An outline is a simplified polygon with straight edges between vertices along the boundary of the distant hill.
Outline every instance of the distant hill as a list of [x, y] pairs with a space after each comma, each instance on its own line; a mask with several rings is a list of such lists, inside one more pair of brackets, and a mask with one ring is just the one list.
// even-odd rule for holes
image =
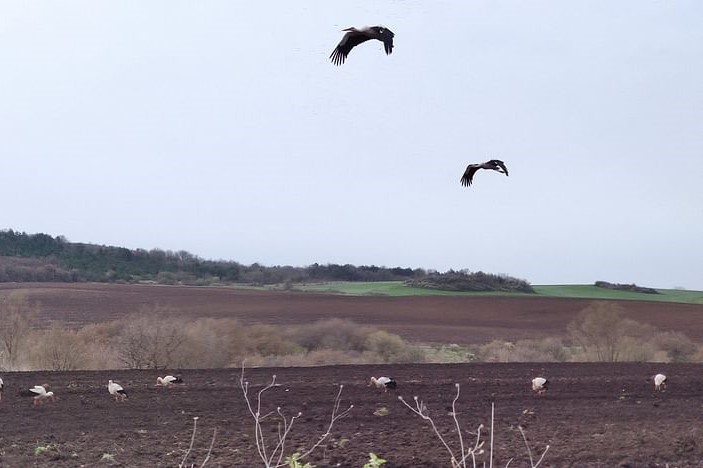
[[[314, 264], [304, 267], [282, 266], [243, 265], [234, 261], [221, 261], [205, 260], [185, 251], [130, 249], [119, 247], [70, 242], [63, 236], [52, 237], [46, 234], [29, 234], [8, 229], [0, 231], [0, 282], [115, 282], [122, 283], [153, 282], [161, 284], [205, 285], [241, 283], [261, 285], [268, 284], [282, 284], [287, 287], [294, 283], [334, 281], [368, 282], [385, 281], [418, 281], [423, 287], [450, 290], [511, 291], [529, 292], [529, 283], [504, 275], [473, 274], [467, 271], [452, 271], [442, 274], [417, 268], [342, 265], [334, 264]], [[471, 284], [477, 284], [480, 279], [480, 289], [470, 289]]]

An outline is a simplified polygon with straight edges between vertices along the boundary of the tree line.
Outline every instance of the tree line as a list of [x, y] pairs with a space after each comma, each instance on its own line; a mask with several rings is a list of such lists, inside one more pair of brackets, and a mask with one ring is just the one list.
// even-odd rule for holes
[[290, 266], [265, 266], [257, 263], [244, 265], [235, 261], [205, 260], [184, 250], [176, 251], [156, 249], [148, 250], [70, 242], [63, 236], [52, 237], [46, 234], [29, 234], [8, 229], [0, 231], [0, 282], [155, 282], [161, 284], [175, 284], [198, 285], [243, 283], [256, 285], [333, 281], [406, 281], [412, 285], [447, 290], [515, 291], [532, 292], [528, 282], [503, 275], [492, 275], [480, 272], [474, 273], [465, 270], [442, 273], [424, 269], [367, 265], [357, 266], [349, 264], [314, 264], [302, 267]]

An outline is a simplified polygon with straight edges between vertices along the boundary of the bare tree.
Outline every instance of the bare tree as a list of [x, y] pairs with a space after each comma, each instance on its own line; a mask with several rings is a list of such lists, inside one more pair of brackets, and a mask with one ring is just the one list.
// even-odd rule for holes
[[14, 292], [0, 299], [0, 353], [4, 359], [5, 368], [15, 371], [20, 353], [25, 345], [26, 339], [32, 328], [37, 313], [38, 307], [30, 303], [25, 293], [18, 292]]
[[594, 356], [597, 361], [608, 362], [616, 362], [622, 359], [624, 351], [635, 342], [641, 342], [642, 338], [653, 334], [653, 327], [625, 318], [622, 307], [612, 302], [599, 301], [592, 304], [580, 312], [578, 317], [568, 325], [567, 329], [572, 338], [588, 353]]
[[176, 363], [177, 352], [186, 339], [183, 322], [177, 319], [173, 319], [171, 311], [165, 308], [157, 306], [149, 308], [142, 308], [138, 314], [134, 314], [124, 319], [125, 324], [119, 339], [119, 352], [120, 358], [128, 368], [135, 369], [151, 368], [155, 369], [171, 367]]
[[86, 348], [85, 344], [77, 332], [70, 329], [64, 328], [57, 324], [48, 330], [41, 332], [41, 337], [35, 349], [35, 355], [34, 359], [39, 368], [57, 371], [75, 370], [81, 368], [85, 368]]

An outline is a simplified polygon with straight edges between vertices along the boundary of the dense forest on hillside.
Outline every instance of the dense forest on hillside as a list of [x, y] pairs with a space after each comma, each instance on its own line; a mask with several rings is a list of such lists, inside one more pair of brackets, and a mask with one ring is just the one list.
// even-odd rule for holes
[[[425, 287], [455, 290], [497, 290], [532, 291], [527, 282], [503, 275], [474, 274], [467, 271], [451, 271], [444, 274], [417, 268], [342, 265], [336, 264], [313, 264], [305, 267], [283, 266], [264, 266], [256, 263], [247, 266], [234, 261], [206, 260], [185, 251], [131, 249], [82, 243], [72, 243], [62, 236], [53, 237], [46, 234], [30, 234], [10, 230], [0, 230], [0, 282], [156, 282], [162, 284], [176, 284], [199, 285], [244, 283], [249, 284], [284, 284], [308, 282], [338, 281], [417, 281]], [[467, 283], [481, 281], [477, 289], [467, 288]]]

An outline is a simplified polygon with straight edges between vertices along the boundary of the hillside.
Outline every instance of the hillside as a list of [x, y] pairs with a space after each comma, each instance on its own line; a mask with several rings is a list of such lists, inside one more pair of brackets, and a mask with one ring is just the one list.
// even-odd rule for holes
[[0, 230], [0, 282], [66, 282], [155, 283], [169, 285], [199, 285], [248, 284], [258, 285], [285, 284], [287, 288], [294, 283], [333, 281], [412, 281], [427, 288], [466, 291], [509, 291], [532, 292], [528, 281], [505, 276], [465, 270], [442, 273], [416, 268], [327, 264], [314, 264], [302, 267], [288, 266], [264, 266], [256, 263], [247, 266], [234, 261], [206, 260], [183, 250], [175, 252], [156, 249], [148, 250], [70, 242], [62, 236], [53, 237], [46, 234], [29, 234], [10, 230]]

